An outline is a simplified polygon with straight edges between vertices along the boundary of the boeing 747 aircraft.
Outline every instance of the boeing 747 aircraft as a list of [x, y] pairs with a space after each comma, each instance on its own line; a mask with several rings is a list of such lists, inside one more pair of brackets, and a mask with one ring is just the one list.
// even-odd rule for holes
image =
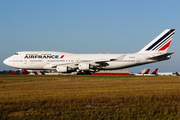
[[55, 70], [58, 72], [62, 73], [78, 71], [84, 71], [91, 72], [99, 70], [107, 70], [122, 69], [141, 65], [150, 63], [157, 62], [170, 59], [172, 53], [174, 52], [167, 53], [168, 48], [171, 42], [173, 36], [175, 32], [175, 29], [166, 29], [158, 36], [147, 45], [141, 50], [139, 52], [131, 54], [76, 54], [63, 52], [41, 51], [24, 51], [18, 52], [14, 55], [4, 60], [3, 63], [11, 67], [20, 69], [33, 70]]

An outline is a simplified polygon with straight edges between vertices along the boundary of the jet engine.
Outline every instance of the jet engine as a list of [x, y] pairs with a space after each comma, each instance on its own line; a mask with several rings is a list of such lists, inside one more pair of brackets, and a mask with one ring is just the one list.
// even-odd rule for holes
[[67, 66], [57, 66], [56, 69], [57, 72], [63, 73], [70, 72], [74, 71], [74, 69]]
[[78, 68], [80, 70], [87, 71], [87, 70], [95, 68], [96, 67], [92, 65], [87, 63], [79, 63]]

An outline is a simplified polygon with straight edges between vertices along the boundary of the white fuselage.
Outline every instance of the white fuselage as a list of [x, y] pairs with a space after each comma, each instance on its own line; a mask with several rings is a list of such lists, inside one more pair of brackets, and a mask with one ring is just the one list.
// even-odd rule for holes
[[20, 69], [39, 70], [55, 70], [58, 72], [62, 72], [83, 71], [94, 71], [103, 69], [108, 70], [119, 69], [131, 67], [154, 62], [170, 59], [171, 54], [173, 54], [173, 52], [169, 53], [167, 53], [168, 48], [171, 42], [173, 36], [175, 32], [175, 29], [166, 29], [158, 36], [142, 49], [138, 52], [133, 54], [75, 54], [62, 52], [42, 51], [26, 51], [18, 52], [14, 55], [4, 60], [4, 64], [8, 65], [8, 66]]
[[171, 72], [167, 72], [161, 73], [159, 71], [157, 75], [162, 76], [170, 76], [177, 75], [175, 73]]
[[[8, 65], [8, 66], [20, 69], [40, 70], [52, 70], [57, 68], [52, 66], [59, 66], [57, 65], [64, 66], [71, 66], [71, 64], [88, 63], [92, 63], [92, 65], [94, 61], [96, 62], [99, 60], [104, 60], [115, 59], [117, 60], [106, 62], [108, 65], [101, 67], [101, 69], [110, 69], [108, 70], [114, 69], [118, 69], [130, 67], [153, 62], [157, 62], [154, 60], [148, 60], [145, 58], [150, 57], [148, 53], [148, 55], [135, 53], [136, 54], [75, 54], [62, 52], [42, 51], [35, 51], [29, 52], [23, 51], [25, 52], [18, 52], [14, 55], [4, 60], [4, 64]], [[121, 57], [122, 55], [122, 59]]]

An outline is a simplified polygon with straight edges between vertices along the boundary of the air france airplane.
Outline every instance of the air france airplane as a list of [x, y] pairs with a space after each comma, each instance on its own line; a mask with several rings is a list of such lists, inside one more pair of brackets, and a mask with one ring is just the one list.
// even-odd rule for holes
[[141, 65], [150, 63], [157, 62], [170, 59], [172, 53], [174, 52], [167, 53], [168, 48], [171, 42], [173, 36], [175, 32], [175, 29], [166, 29], [158, 36], [142, 49], [139, 52], [131, 54], [76, 54], [63, 52], [41, 51], [24, 51], [18, 52], [14, 55], [4, 60], [3, 63], [11, 67], [20, 69], [35, 70], [55, 70], [60, 73], [72, 72], [77, 71], [84, 71], [91, 72], [99, 70], [107, 70], [122, 69]]

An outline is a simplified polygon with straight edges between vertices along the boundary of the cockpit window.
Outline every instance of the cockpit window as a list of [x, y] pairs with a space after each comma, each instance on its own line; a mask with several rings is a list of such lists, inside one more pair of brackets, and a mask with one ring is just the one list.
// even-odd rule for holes
[[15, 53], [15, 55], [18, 55], [18, 53]]

